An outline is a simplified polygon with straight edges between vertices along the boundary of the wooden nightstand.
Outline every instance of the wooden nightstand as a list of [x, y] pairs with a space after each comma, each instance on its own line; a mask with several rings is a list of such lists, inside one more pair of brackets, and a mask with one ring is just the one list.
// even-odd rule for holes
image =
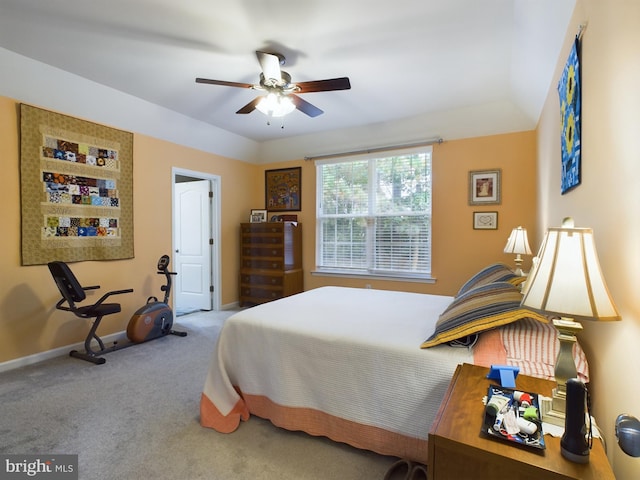
[[[545, 434], [546, 449], [542, 451], [513, 445], [486, 437], [481, 431], [484, 414], [482, 399], [493, 381], [486, 379], [488, 368], [464, 364], [457, 367], [429, 434], [428, 446], [429, 462], [428, 467], [429, 479], [504, 478], [523, 480], [560, 479], [615, 479], [601, 441], [594, 438], [589, 464], [579, 464], [571, 462], [562, 457], [560, 449], [560, 439]], [[523, 375], [516, 377], [517, 389], [550, 396], [554, 382]]]

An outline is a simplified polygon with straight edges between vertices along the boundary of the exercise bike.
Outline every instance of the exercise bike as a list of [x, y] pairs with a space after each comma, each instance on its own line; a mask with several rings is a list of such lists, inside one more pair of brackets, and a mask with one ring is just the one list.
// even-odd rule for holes
[[168, 304], [172, 283], [171, 276], [178, 273], [167, 270], [170, 260], [168, 255], [163, 255], [158, 262], [157, 268], [158, 274], [165, 275], [166, 279], [166, 285], [162, 285], [160, 290], [164, 292], [164, 297], [163, 301], [158, 301], [157, 297], [152, 296], [147, 299], [147, 304], [136, 311], [130, 320], [127, 329], [127, 337], [134, 343], [140, 343], [170, 334], [184, 337], [188, 333], [173, 330], [173, 313]]
[[[184, 337], [187, 333], [173, 330], [173, 313], [168, 304], [172, 283], [171, 276], [177, 274], [168, 270], [169, 256], [164, 254], [158, 262], [157, 273], [165, 276], [167, 284], [160, 287], [164, 294], [164, 298], [162, 302], [153, 296], [148, 298], [146, 304], [135, 312], [129, 322], [127, 329], [127, 336], [130, 342], [121, 343], [115, 342], [110, 346], [106, 346], [97, 333], [100, 322], [104, 316], [120, 312], [122, 306], [118, 303], [107, 303], [106, 300], [111, 296], [133, 292], [133, 289], [118, 290], [108, 292], [92, 305], [77, 305], [86, 299], [86, 290], [98, 290], [101, 286], [94, 286], [82, 287], [73, 273], [66, 263], [61, 261], [48, 262], [48, 267], [63, 298], [57, 302], [56, 308], [65, 311], [69, 311], [82, 318], [94, 320], [84, 343], [85, 351], [71, 350], [70, 356], [86, 360], [96, 364], [104, 364], [106, 360], [101, 355], [171, 334]], [[99, 349], [93, 346], [93, 341], [97, 342]]]

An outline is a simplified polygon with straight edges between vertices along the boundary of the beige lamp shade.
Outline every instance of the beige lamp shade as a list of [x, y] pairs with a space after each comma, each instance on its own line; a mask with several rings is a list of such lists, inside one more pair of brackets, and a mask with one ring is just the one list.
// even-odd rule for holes
[[592, 320], [608, 321], [621, 319], [610, 295], [602, 274], [595, 246], [592, 228], [574, 228], [572, 219], [566, 219], [561, 228], [549, 228], [546, 234], [538, 255], [539, 259], [535, 262], [524, 290], [522, 305], [549, 314]]
[[520, 226], [513, 229], [507, 241], [507, 243], [504, 249], [504, 253], [521, 254], [525, 254], [529, 255], [532, 253], [529, 245], [527, 233], [526, 229]]

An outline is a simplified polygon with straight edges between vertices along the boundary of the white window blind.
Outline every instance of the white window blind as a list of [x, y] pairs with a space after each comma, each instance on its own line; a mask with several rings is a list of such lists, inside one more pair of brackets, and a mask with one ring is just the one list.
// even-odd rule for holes
[[365, 158], [357, 157], [317, 161], [317, 237], [316, 266], [318, 271], [371, 275], [382, 275], [404, 277], [430, 277], [431, 266], [431, 146], [402, 151], [388, 152]]

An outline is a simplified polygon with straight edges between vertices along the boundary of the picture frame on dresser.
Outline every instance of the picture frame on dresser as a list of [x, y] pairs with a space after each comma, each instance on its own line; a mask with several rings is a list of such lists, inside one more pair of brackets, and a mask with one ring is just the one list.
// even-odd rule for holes
[[253, 209], [251, 210], [250, 219], [250, 223], [255, 223], [266, 222], [267, 220], [267, 210], [257, 209]]

